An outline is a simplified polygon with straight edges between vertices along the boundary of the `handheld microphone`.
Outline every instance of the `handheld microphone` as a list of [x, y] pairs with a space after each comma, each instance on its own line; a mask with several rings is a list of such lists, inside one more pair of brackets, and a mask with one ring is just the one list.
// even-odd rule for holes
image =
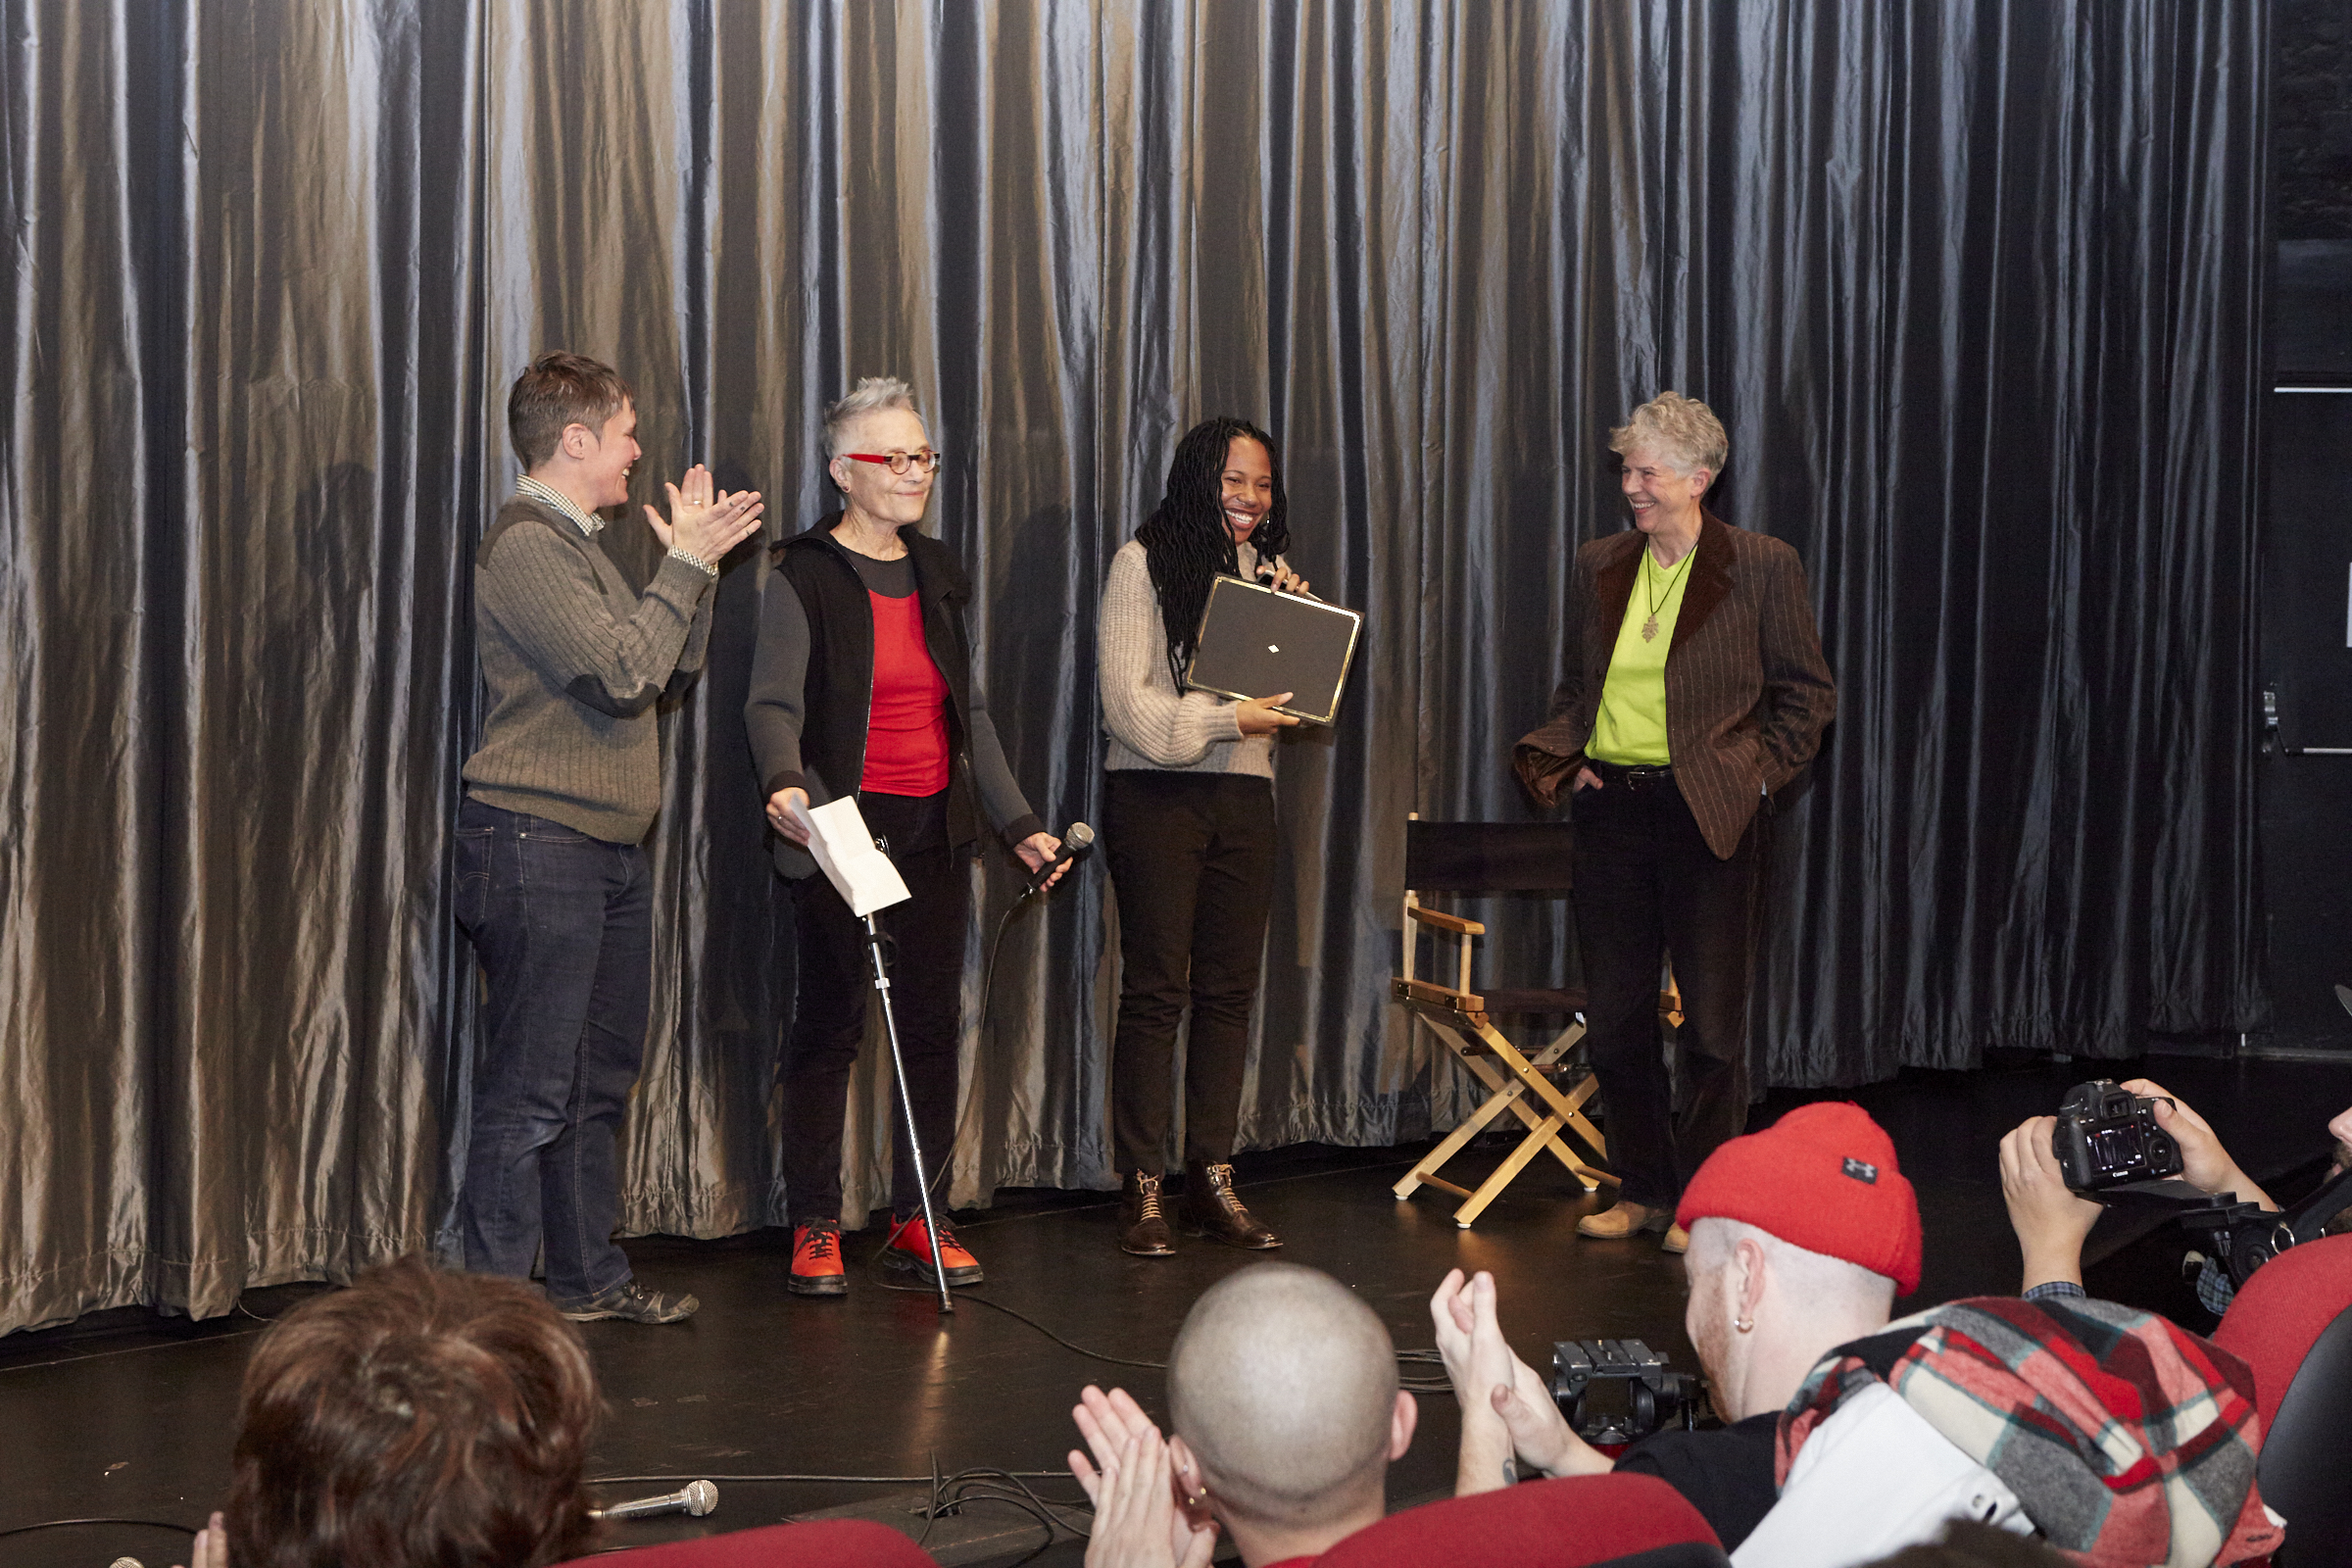
[[591, 1511], [591, 1517], [607, 1521], [635, 1519], [679, 1512], [698, 1517], [713, 1512], [717, 1501], [717, 1488], [708, 1480], [695, 1480], [677, 1492], [619, 1503], [605, 1509]]
[[1095, 842], [1095, 831], [1087, 824], [1081, 821], [1072, 823], [1061, 837], [1061, 848], [1051, 859], [1030, 875], [1027, 891], [1032, 894], [1041, 891], [1045, 881], [1061, 865], [1081, 859], [1090, 854]]

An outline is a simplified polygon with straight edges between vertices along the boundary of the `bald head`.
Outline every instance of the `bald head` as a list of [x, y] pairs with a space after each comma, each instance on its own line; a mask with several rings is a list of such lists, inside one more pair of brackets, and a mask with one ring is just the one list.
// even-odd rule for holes
[[1189, 1314], [1171, 1354], [1168, 1382], [1173, 1427], [1200, 1458], [1212, 1490], [1228, 1507], [1268, 1523], [1308, 1526], [1356, 1506], [1366, 1478], [1377, 1488], [1388, 1459], [1398, 1384], [1393, 1343], [1380, 1319], [1348, 1290], [1322, 1272], [1295, 1265], [1262, 1262], [1232, 1275], [1204, 1294]]

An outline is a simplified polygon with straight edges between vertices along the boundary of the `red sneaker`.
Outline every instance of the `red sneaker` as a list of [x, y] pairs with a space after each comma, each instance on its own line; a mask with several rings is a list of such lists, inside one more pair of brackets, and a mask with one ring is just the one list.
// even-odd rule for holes
[[808, 1296], [846, 1296], [848, 1284], [840, 1248], [838, 1224], [830, 1220], [795, 1226], [792, 1262], [787, 1284], [790, 1293]]
[[[894, 1235], [880, 1256], [885, 1265], [916, 1274], [927, 1285], [934, 1281], [929, 1236], [920, 1214], [894, 1223]], [[985, 1276], [976, 1258], [956, 1240], [950, 1227], [943, 1223], [939, 1228], [940, 1256], [950, 1287], [979, 1284]]]

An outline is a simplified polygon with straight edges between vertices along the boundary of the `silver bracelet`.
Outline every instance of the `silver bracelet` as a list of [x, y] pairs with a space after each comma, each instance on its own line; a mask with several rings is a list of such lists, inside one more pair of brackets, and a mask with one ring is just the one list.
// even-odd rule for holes
[[717, 566], [683, 547], [672, 545], [667, 552], [667, 556], [681, 561], [701, 570], [710, 577], [715, 578], [720, 574]]

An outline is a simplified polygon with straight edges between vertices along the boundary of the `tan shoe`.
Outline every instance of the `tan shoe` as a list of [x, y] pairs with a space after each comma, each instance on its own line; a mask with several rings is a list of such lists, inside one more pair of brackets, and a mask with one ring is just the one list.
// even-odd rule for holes
[[1577, 1230], [1580, 1235], [1599, 1239], [1621, 1239], [1642, 1233], [1666, 1229], [1671, 1224], [1671, 1215], [1665, 1210], [1621, 1200], [1607, 1211], [1584, 1216], [1578, 1223]]
[[1661, 1251], [1673, 1254], [1683, 1254], [1687, 1252], [1690, 1239], [1687, 1231], [1679, 1225], [1669, 1225], [1661, 1244]]

